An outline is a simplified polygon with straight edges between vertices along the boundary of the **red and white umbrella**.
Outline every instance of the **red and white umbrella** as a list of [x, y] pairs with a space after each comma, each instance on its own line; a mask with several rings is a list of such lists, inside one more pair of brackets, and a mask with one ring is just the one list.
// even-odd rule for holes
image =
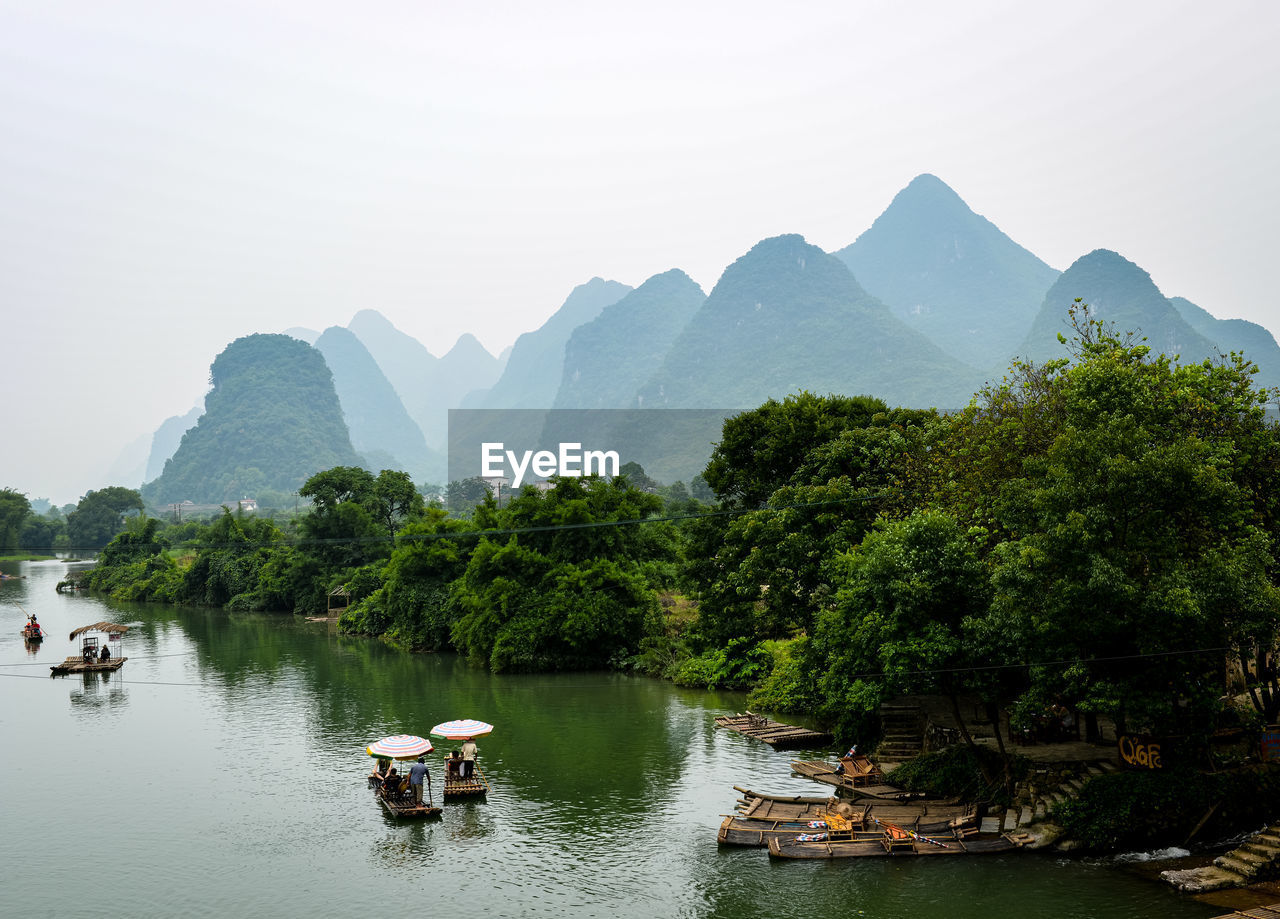
[[430, 740], [414, 735], [401, 734], [383, 738], [368, 746], [367, 751], [369, 756], [385, 759], [412, 759], [432, 751], [434, 747]]
[[462, 719], [442, 723], [431, 728], [430, 735], [452, 740], [466, 739], [489, 734], [493, 729], [493, 725], [473, 719]]

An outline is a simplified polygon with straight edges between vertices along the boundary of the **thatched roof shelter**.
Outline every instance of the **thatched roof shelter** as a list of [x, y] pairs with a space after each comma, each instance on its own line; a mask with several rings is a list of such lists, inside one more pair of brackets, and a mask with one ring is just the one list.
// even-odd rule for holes
[[130, 627], [110, 622], [99, 622], [93, 624], [77, 628], [70, 633], [69, 640], [73, 640], [80, 634], [92, 631], [97, 631], [109, 633], [123, 634]]

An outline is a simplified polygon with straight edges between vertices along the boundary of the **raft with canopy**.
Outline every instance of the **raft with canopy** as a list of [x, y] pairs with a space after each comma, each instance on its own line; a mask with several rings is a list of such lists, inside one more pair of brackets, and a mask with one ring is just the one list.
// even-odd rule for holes
[[400, 734], [383, 738], [365, 747], [367, 754], [378, 761], [369, 779], [382, 806], [393, 816], [423, 818], [438, 816], [442, 812], [440, 807], [434, 805], [431, 794], [430, 772], [425, 777], [425, 803], [419, 804], [414, 800], [408, 781], [408, 774], [390, 776], [392, 761], [411, 761], [431, 752], [434, 748], [430, 740], [416, 735]]
[[[70, 632], [69, 641], [73, 642], [79, 637], [81, 641], [79, 654], [67, 657], [61, 664], [51, 666], [52, 675], [101, 671], [113, 671], [121, 668], [127, 659], [120, 651], [119, 642], [130, 627], [116, 623], [103, 621], [80, 627]], [[111, 643], [117, 643], [116, 651], [111, 650]]]

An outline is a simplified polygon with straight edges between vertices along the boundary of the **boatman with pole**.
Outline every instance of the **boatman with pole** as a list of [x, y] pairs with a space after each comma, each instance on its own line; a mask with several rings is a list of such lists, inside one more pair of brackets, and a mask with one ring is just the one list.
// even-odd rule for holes
[[469, 779], [474, 775], [478, 749], [472, 737], [467, 737], [461, 748], [462, 762], [460, 772], [461, 777]]
[[415, 805], [420, 807], [423, 802], [423, 788], [424, 778], [429, 775], [428, 770], [423, 757], [420, 756], [415, 764], [410, 768], [409, 775], [410, 787]]

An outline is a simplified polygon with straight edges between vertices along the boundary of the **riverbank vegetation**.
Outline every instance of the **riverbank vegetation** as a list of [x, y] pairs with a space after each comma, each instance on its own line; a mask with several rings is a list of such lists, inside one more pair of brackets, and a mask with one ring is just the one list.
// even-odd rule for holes
[[1276, 394], [1253, 386], [1254, 368], [1239, 356], [1184, 366], [1081, 315], [1066, 357], [1040, 365], [1019, 363], [957, 413], [892, 408], [872, 396], [793, 395], [730, 418], [704, 475], [713, 500], [699, 503], [682, 484], [655, 495], [637, 469], [613, 479], [558, 479], [547, 492], [529, 486], [500, 506], [489, 496], [464, 517], [424, 504], [405, 474], [338, 467], [315, 473], [302, 489], [313, 509], [289, 523], [227, 512], [209, 524], [166, 528], [153, 519], [133, 519], [105, 550], [86, 583], [117, 597], [323, 614], [331, 592], [342, 587], [349, 601], [339, 627], [419, 651], [452, 650], [498, 672], [612, 667], [663, 676], [683, 684], [747, 688], [755, 706], [812, 716], [847, 741], [873, 738], [880, 701], [905, 692], [949, 696], [962, 734], [967, 731], [957, 699], [975, 700], [993, 724], [1005, 708], [1015, 731], [1030, 734], [1050, 709], [1071, 711], [1094, 740], [1103, 715], [1121, 731], [1184, 737], [1189, 759], [1206, 756], [1208, 739], [1225, 721], [1253, 730], [1280, 717], [1280, 564], [1280, 436], [1263, 411]]

